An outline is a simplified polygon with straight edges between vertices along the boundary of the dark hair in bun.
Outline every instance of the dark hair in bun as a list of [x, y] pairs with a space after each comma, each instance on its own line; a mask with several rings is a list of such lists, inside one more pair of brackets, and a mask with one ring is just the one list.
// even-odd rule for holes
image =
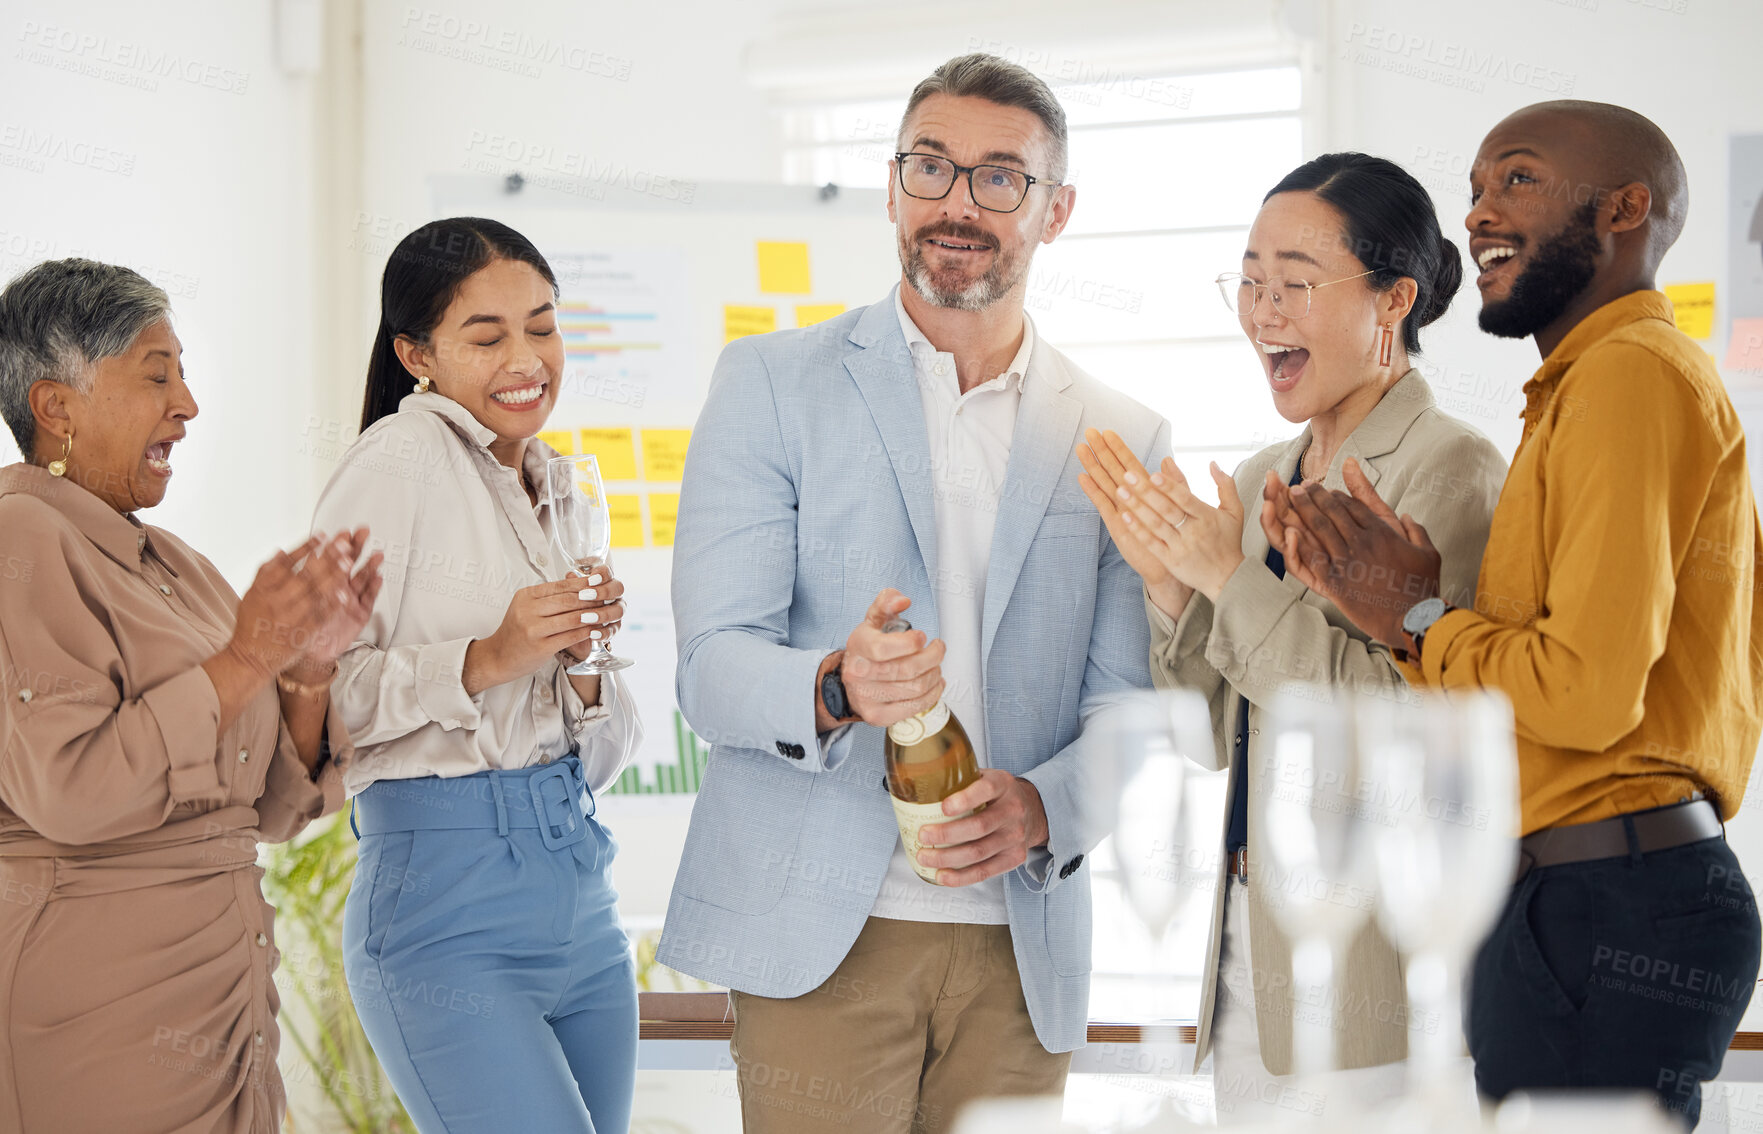
[[1311, 191], [1343, 215], [1349, 249], [1372, 275], [1366, 279], [1377, 290], [1388, 290], [1401, 278], [1412, 278], [1418, 287], [1415, 303], [1402, 325], [1403, 342], [1408, 353], [1419, 353], [1419, 330], [1444, 314], [1463, 279], [1462, 259], [1456, 245], [1442, 234], [1429, 193], [1412, 175], [1390, 160], [1355, 152], [1324, 154], [1296, 168], [1268, 192], [1263, 202], [1282, 192]]

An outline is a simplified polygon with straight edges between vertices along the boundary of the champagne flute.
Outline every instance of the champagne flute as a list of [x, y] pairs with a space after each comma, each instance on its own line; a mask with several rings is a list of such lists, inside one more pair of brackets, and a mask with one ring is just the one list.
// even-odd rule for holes
[[1162, 943], [1194, 886], [1196, 872], [1188, 866], [1187, 784], [1189, 759], [1200, 760], [1214, 744], [1206, 701], [1193, 690], [1172, 690], [1137, 698], [1122, 708], [1112, 722], [1113, 798], [1116, 808], [1112, 832], [1120, 881], [1131, 908], [1150, 933], [1154, 945]]
[[1269, 706], [1270, 755], [1263, 756], [1251, 801], [1259, 816], [1251, 831], [1261, 865], [1254, 884], [1262, 887], [1262, 900], [1278, 925], [1293, 938], [1293, 980], [1299, 994], [1319, 990], [1317, 1014], [1296, 1011], [1293, 1022], [1293, 1071], [1304, 1078], [1334, 1069], [1337, 1057], [1332, 994], [1338, 968], [1336, 960], [1371, 914], [1376, 876], [1366, 809], [1361, 797], [1365, 785], [1351, 694], [1318, 687], [1278, 695]]
[[1416, 1093], [1437, 1118], [1454, 1111], [1466, 1120], [1473, 1116], [1473, 1093], [1462, 1072], [1461, 988], [1466, 966], [1498, 915], [1509, 892], [1517, 857], [1518, 787], [1513, 718], [1509, 701], [1496, 692], [1451, 692], [1408, 701], [1368, 700], [1360, 709], [1361, 735], [1388, 820], [1374, 829], [1379, 886], [1378, 922], [1405, 959], [1410, 1013], [1421, 1026], [1409, 1032], [1414, 1041], [1410, 1064]]
[[[592, 455], [569, 455], [550, 458], [547, 467], [547, 494], [552, 507], [553, 539], [562, 553], [565, 573], [572, 568], [585, 577], [597, 569], [608, 569], [611, 540], [611, 514], [596, 458]], [[589, 657], [565, 669], [571, 675], [605, 674], [631, 666], [632, 660], [611, 655], [603, 638], [592, 641]]]
[[[1135, 965], [1136, 1014], [1142, 1014], [1141, 1040], [1153, 1051], [1178, 1049], [1178, 1013], [1193, 1010], [1182, 996], [1184, 985], [1156, 955], [1166, 951], [1183, 911], [1196, 894], [1209, 898], [1210, 872], [1199, 863], [1195, 840], [1204, 838], [1193, 821], [1192, 760], [1210, 768], [1215, 744], [1207, 701], [1198, 692], [1185, 689], [1133, 694], [1097, 717], [1094, 724], [1102, 739], [1098, 760], [1086, 763], [1083, 802], [1087, 825], [1110, 838], [1116, 874], [1127, 907], [1148, 932], [1152, 951], [1143, 965]], [[1107, 1128], [1121, 1131], [1186, 1128], [1185, 1110], [1171, 1094], [1181, 1084], [1160, 1071], [1152, 1101]]]

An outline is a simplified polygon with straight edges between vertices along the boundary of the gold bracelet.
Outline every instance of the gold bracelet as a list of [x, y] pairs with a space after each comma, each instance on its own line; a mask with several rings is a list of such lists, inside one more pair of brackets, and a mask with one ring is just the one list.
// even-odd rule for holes
[[322, 681], [308, 684], [295, 681], [283, 673], [278, 673], [276, 677], [277, 686], [282, 692], [303, 696], [312, 696], [322, 692], [329, 693], [331, 681], [337, 673], [337, 666], [333, 661], [329, 675]]

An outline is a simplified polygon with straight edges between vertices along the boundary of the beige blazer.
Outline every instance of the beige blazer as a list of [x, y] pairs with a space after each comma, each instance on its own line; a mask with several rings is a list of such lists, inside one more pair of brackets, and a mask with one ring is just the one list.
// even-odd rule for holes
[[[1400, 689], [1405, 681], [1387, 647], [1372, 643], [1329, 602], [1287, 576], [1280, 580], [1264, 565], [1269, 546], [1258, 519], [1266, 470], [1288, 482], [1312, 436], [1308, 425], [1296, 439], [1269, 447], [1241, 464], [1234, 476], [1246, 513], [1242, 544], [1245, 560], [1226, 583], [1216, 604], [1197, 593], [1175, 623], [1146, 599], [1152, 627], [1151, 672], [1156, 686], [1196, 688], [1210, 700], [1216, 743], [1214, 768], [1227, 768], [1242, 699], [1249, 700], [1249, 791], [1261, 791], [1254, 772], [1261, 760], [1258, 723], [1264, 700], [1285, 682], [1326, 683], [1368, 691]], [[1322, 482], [1328, 488], [1344, 488], [1340, 470], [1346, 458], [1356, 458], [1386, 502], [1422, 522], [1441, 554], [1443, 597], [1457, 606], [1471, 606], [1483, 549], [1507, 467], [1497, 448], [1479, 432], [1439, 410], [1423, 377], [1413, 369], [1396, 382], [1338, 450]], [[1409, 1027], [1458, 1027], [1457, 1022], [1409, 1020], [1402, 968], [1391, 944], [1369, 922], [1350, 945], [1336, 988], [1338, 1059], [1345, 1069], [1405, 1059]], [[1264, 901], [1267, 878], [1257, 856], [1256, 808], [1251, 803], [1248, 830], [1250, 939], [1262, 1060], [1271, 1074], [1291, 1073], [1292, 1013], [1300, 1007], [1292, 985], [1291, 944], [1272, 918]], [[1221, 854], [1198, 1024], [1196, 1067], [1210, 1049], [1225, 896], [1225, 872]]]

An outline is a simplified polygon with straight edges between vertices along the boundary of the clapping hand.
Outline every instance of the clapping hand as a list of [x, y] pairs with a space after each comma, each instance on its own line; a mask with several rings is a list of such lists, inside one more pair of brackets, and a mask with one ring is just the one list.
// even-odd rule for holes
[[1404, 645], [1403, 616], [1414, 604], [1439, 593], [1441, 560], [1424, 527], [1408, 515], [1398, 516], [1378, 495], [1356, 460], [1349, 459], [1342, 470], [1348, 492], [1331, 491], [1316, 485], [1289, 487], [1270, 471], [1265, 489], [1261, 521], [1271, 543], [1283, 551], [1289, 573], [1305, 586], [1329, 599], [1354, 623], [1374, 639], [1390, 645]]
[[1078, 446], [1077, 455], [1085, 470], [1078, 482], [1103, 517], [1127, 561], [1144, 577], [1153, 601], [1167, 613], [1177, 616], [1194, 590], [1214, 599], [1244, 558], [1241, 548], [1244, 513], [1233, 479], [1214, 463], [1209, 467], [1220, 497], [1216, 509], [1195, 496], [1173, 459], [1165, 458], [1158, 473], [1150, 473], [1115, 432], [1086, 430], [1086, 444]]
[[302, 682], [321, 681], [331, 673], [337, 657], [354, 642], [370, 616], [383, 581], [380, 569], [385, 553], [376, 551], [358, 568], [354, 566], [368, 545], [368, 529], [364, 527], [340, 534], [297, 566], [298, 572], [310, 578], [318, 591], [334, 600], [326, 604], [327, 614], [313, 634], [306, 652], [289, 665], [290, 676]]
[[[290, 552], [278, 552], [260, 567], [251, 585], [240, 600], [228, 652], [250, 670], [265, 678], [278, 674], [315, 653], [325, 670], [354, 636], [350, 624], [364, 601], [368, 610], [379, 585], [377, 560], [352, 577], [349, 567], [366, 535], [364, 528], [358, 533], [346, 533], [329, 540], [319, 532]], [[333, 631], [349, 630], [339, 645]]]

